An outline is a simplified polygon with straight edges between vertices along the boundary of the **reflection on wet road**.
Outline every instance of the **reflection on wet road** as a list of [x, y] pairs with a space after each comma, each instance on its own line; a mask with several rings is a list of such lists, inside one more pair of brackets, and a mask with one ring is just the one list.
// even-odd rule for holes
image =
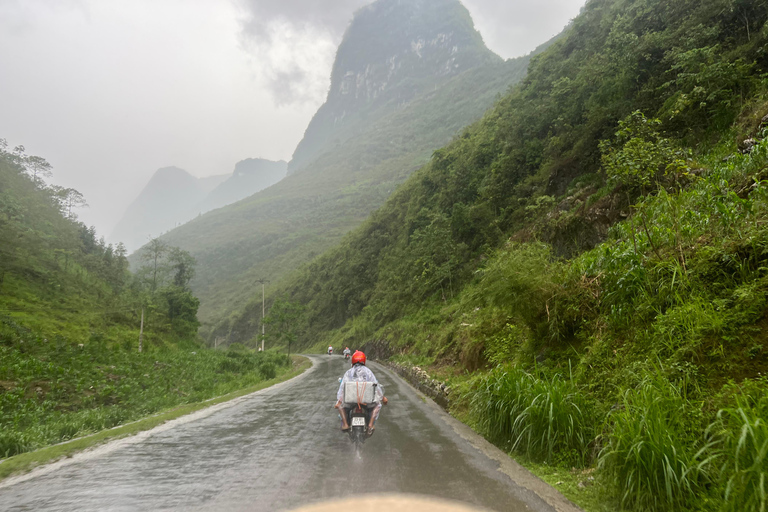
[[21, 511], [90, 511], [179, 510], [268, 511], [288, 509], [311, 502], [366, 493], [414, 493], [450, 499], [498, 511], [553, 510], [532, 493], [517, 486], [509, 477], [497, 470], [498, 465], [456, 434], [408, 385], [380, 366], [371, 365], [391, 402], [382, 412], [375, 435], [365, 444], [362, 460], [355, 459], [351, 442], [339, 430], [339, 419], [332, 408], [339, 378], [348, 366], [341, 357], [315, 356], [314, 367], [303, 376], [284, 385], [254, 394], [237, 404], [208, 416], [152, 435], [144, 442], [126, 445], [107, 454], [79, 461], [26, 481], [0, 489], [0, 510]]

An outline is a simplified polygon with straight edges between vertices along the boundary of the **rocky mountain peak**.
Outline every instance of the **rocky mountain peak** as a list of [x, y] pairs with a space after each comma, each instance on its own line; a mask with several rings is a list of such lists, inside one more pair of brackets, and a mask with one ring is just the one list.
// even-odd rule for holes
[[435, 89], [454, 76], [475, 67], [502, 60], [485, 46], [480, 35], [475, 29], [470, 14], [459, 0], [379, 0], [357, 11], [338, 49], [331, 77], [331, 85], [326, 103], [320, 108], [305, 132], [305, 137], [298, 146], [289, 165], [289, 174], [308, 164], [333, 142], [341, 143], [361, 128], [361, 123], [368, 124], [381, 115], [406, 106], [418, 94]]

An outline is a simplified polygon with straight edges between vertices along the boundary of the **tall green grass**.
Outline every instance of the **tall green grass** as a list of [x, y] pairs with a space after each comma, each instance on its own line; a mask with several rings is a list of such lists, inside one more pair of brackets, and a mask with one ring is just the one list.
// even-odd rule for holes
[[768, 398], [764, 395], [755, 400], [742, 395], [737, 396], [735, 406], [719, 411], [717, 421], [711, 425], [709, 430], [717, 444], [712, 452], [718, 463], [721, 494], [723, 502], [722, 511], [733, 512], [749, 510], [764, 512], [768, 509]]
[[604, 445], [599, 455], [598, 465], [604, 477], [621, 496], [621, 505], [631, 510], [644, 511], [667, 511], [684, 509], [695, 501], [696, 497], [704, 493], [711, 480], [707, 450], [699, 440], [700, 430], [696, 430], [696, 406], [684, 397], [679, 387], [657, 374], [646, 378], [637, 389], [627, 390], [608, 418], [609, 430], [603, 437]]
[[478, 420], [478, 429], [491, 440], [508, 449], [524, 454], [533, 460], [549, 462], [560, 462], [582, 466], [590, 460], [590, 451], [595, 432], [595, 427], [591, 405], [571, 380], [555, 375], [550, 378], [539, 378], [518, 368], [496, 368], [478, 382], [470, 398], [471, 415]]

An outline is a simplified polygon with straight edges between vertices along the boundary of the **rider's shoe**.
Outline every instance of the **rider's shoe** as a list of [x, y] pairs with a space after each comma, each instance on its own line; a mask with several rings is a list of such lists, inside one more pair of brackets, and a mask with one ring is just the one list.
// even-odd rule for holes
[[351, 429], [351, 427], [342, 427], [341, 430], [344, 433], [348, 433]]
[[367, 431], [366, 433], [368, 437], [372, 436], [374, 432], [375, 428], [376, 427], [368, 427]]

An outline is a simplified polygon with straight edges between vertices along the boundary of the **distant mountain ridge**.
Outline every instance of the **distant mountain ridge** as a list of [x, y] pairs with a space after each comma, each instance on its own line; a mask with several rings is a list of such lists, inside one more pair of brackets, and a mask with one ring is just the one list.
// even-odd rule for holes
[[184, 170], [174, 166], [158, 169], [133, 203], [127, 208], [126, 212], [112, 232], [110, 239], [124, 244], [129, 250], [134, 250], [142, 246], [149, 238], [158, 236], [176, 227], [205, 212], [231, 204], [275, 183], [285, 176], [287, 165], [286, 161], [274, 162], [262, 159], [250, 158], [236, 163], [234, 172], [230, 175], [220, 175], [202, 178], [196, 178]]
[[283, 161], [276, 162], [257, 158], [250, 158], [241, 161], [236, 164], [233, 174], [211, 191], [200, 205], [202, 213], [234, 203], [251, 195], [277, 182], [286, 175], [287, 162]]

